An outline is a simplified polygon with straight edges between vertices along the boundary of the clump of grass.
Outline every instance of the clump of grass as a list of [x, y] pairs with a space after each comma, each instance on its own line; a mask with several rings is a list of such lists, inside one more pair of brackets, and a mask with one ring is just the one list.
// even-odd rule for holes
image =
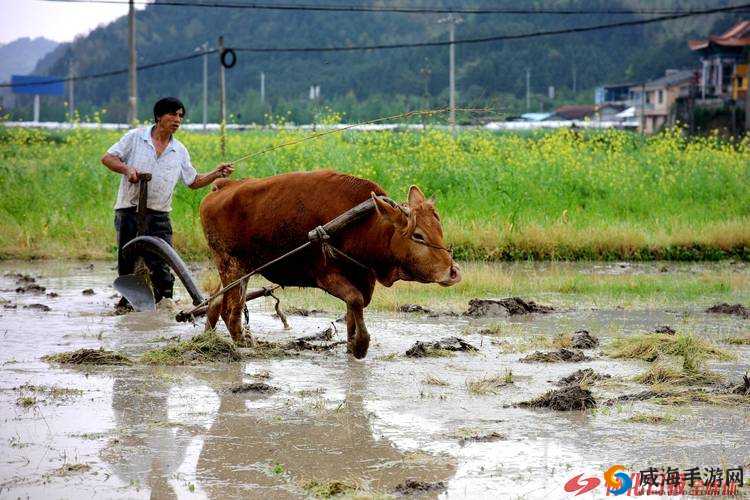
[[377, 357], [376, 360], [380, 361], [384, 361], [388, 362], [395, 361], [399, 358], [397, 353], [389, 353], [389, 354]]
[[355, 492], [358, 488], [353, 484], [341, 481], [334, 481], [336, 480], [326, 481], [310, 480], [302, 483], [302, 488], [311, 495], [317, 498], [330, 498], [339, 495]]
[[657, 362], [648, 367], [647, 371], [634, 377], [635, 381], [643, 384], [652, 385], [664, 384], [687, 385], [707, 385], [716, 383], [721, 381], [722, 377], [718, 374], [702, 369], [695, 367], [691, 370], [682, 370], [672, 366], [664, 362]]
[[743, 337], [733, 337], [725, 338], [724, 341], [729, 344], [734, 345], [750, 345], [750, 334], [747, 335]]
[[60, 353], [41, 357], [43, 361], [65, 364], [88, 365], [128, 365], [132, 364], [132, 360], [126, 356], [118, 353], [101, 349], [81, 349], [74, 351]]
[[170, 344], [162, 348], [148, 351], [141, 356], [142, 363], [157, 365], [177, 365], [198, 362], [216, 362], [221, 361], [226, 362], [239, 361], [241, 356], [235, 345], [231, 340], [220, 335], [214, 331], [208, 331], [195, 336], [189, 340]]
[[631, 423], [658, 424], [667, 424], [674, 423], [676, 420], [674, 416], [670, 415], [662, 415], [641, 413], [637, 413], [625, 420]]
[[688, 371], [695, 371], [699, 369], [702, 361], [708, 358], [723, 360], [733, 359], [732, 354], [708, 341], [698, 338], [691, 334], [680, 333], [676, 335], [658, 334], [643, 334], [625, 338], [614, 339], [609, 349], [608, 355], [613, 358], [640, 359], [647, 361], [655, 361], [661, 356], [674, 356], [681, 357], [683, 361], [683, 370]]
[[[477, 333], [481, 335], [496, 336], [504, 334], [505, 329], [503, 325], [499, 323], [492, 323], [480, 329]], [[469, 333], [467, 330], [465, 333]]]
[[653, 402], [665, 406], [684, 406], [693, 403], [702, 403], [717, 406], [737, 406], [750, 405], [750, 397], [736, 394], [726, 393], [715, 393], [698, 390], [689, 390], [687, 391], [675, 392], [651, 399]]
[[424, 378], [422, 382], [425, 384], [430, 385], [445, 387], [451, 385], [447, 382], [437, 377], [432, 375], [428, 375], [428, 376]]
[[481, 395], [498, 394], [500, 389], [512, 383], [512, 372], [509, 370], [503, 375], [490, 376], [477, 379], [467, 379], [465, 383], [469, 393], [475, 395]]
[[17, 405], [22, 406], [20, 407], [26, 408], [37, 405], [37, 400], [35, 397], [29, 396], [22, 396], [17, 399]]

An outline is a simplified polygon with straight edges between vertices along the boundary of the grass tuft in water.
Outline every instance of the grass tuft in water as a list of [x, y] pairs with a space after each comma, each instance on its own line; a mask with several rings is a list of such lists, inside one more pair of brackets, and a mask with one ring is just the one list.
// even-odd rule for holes
[[302, 484], [302, 488], [311, 495], [317, 498], [330, 498], [339, 495], [355, 492], [357, 487], [349, 483], [338, 481], [321, 481], [311, 480]]
[[477, 379], [466, 379], [466, 386], [469, 393], [475, 395], [481, 395], [498, 394], [500, 389], [512, 383], [512, 372], [509, 370], [503, 375], [490, 376]]
[[611, 358], [639, 359], [651, 362], [657, 360], [661, 356], [676, 356], [682, 358], [684, 371], [689, 372], [698, 370], [705, 359], [732, 360], [733, 356], [730, 352], [717, 346], [710, 342], [690, 334], [681, 333], [676, 335], [658, 334], [642, 334], [624, 338], [615, 339], [611, 344], [607, 353]]
[[626, 422], [634, 423], [655, 424], [670, 424], [676, 421], [675, 417], [671, 415], [661, 415], [655, 414], [637, 413], [626, 419]]
[[634, 377], [635, 381], [643, 384], [652, 385], [664, 384], [683, 385], [709, 385], [717, 383], [723, 380], [722, 376], [716, 373], [697, 367], [690, 370], [679, 369], [664, 362], [656, 362], [650, 366], [645, 372]]
[[41, 357], [43, 361], [65, 364], [86, 365], [128, 365], [132, 364], [132, 360], [126, 356], [118, 353], [101, 349], [80, 349], [75, 351], [58, 353]]
[[177, 365], [198, 362], [224, 362], [239, 361], [241, 356], [233, 341], [220, 335], [214, 331], [209, 331], [195, 336], [189, 340], [170, 344], [165, 347], [148, 351], [142, 355], [141, 359], [143, 363], [155, 365]]

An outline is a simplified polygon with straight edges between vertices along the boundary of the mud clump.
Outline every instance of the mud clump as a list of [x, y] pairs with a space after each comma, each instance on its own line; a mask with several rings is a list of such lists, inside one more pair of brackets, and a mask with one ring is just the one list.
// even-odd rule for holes
[[80, 349], [75, 351], [59, 353], [42, 357], [42, 360], [48, 362], [54, 362], [62, 364], [87, 365], [128, 365], [132, 364], [132, 360], [126, 356], [118, 353], [101, 349]]
[[266, 393], [275, 392], [279, 390], [277, 387], [274, 387], [262, 382], [255, 382], [251, 383], [244, 383], [232, 388], [228, 391], [235, 394], [242, 393], [254, 392], [257, 393]]
[[40, 294], [45, 292], [46, 288], [37, 284], [33, 283], [27, 286], [22, 286], [15, 289], [15, 293], [36, 293]]
[[43, 312], [47, 312], [52, 311], [50, 307], [44, 304], [36, 303], [26, 305], [22, 306], [26, 309], [29, 309], [38, 310]]
[[707, 313], [720, 314], [736, 315], [746, 319], [750, 319], [750, 309], [747, 308], [739, 303], [731, 305], [727, 303], [721, 303], [715, 305], [711, 307], [706, 310]]
[[596, 402], [590, 390], [583, 388], [578, 385], [571, 385], [561, 389], [551, 390], [540, 396], [531, 400], [519, 403], [518, 406], [522, 407], [539, 408], [549, 408], [558, 411], [565, 411], [584, 410], [596, 407]]
[[468, 309], [463, 315], [476, 318], [498, 316], [510, 316], [537, 313], [545, 314], [554, 311], [554, 308], [538, 304], [532, 301], [525, 301], [517, 296], [498, 300], [492, 299], [474, 299], [470, 300]]
[[90, 296], [95, 294], [95, 292], [93, 289], [89, 288], [88, 289], [84, 289], [82, 292], [83, 295]]
[[396, 486], [393, 491], [396, 494], [407, 496], [417, 495], [422, 493], [433, 492], [440, 492], [446, 490], [446, 485], [444, 481], [432, 482], [425, 482], [412, 478], [408, 478], [402, 483]]
[[420, 305], [416, 304], [405, 304], [398, 307], [398, 311], [404, 313], [430, 314], [434, 313], [433, 311]]
[[537, 351], [532, 354], [518, 360], [525, 363], [538, 362], [550, 363], [561, 362], [579, 362], [592, 360], [593, 358], [586, 356], [580, 350], [562, 348], [556, 351], [545, 352]]
[[55, 292], [49, 292], [45, 295], [49, 298], [55, 298], [59, 297], [59, 294]]
[[481, 443], [488, 442], [492, 442], [502, 440], [507, 440], [507, 436], [503, 434], [496, 432], [492, 432], [488, 434], [479, 434], [471, 436], [462, 437], [458, 442], [461, 447], [468, 443], [477, 442]]
[[177, 365], [198, 362], [231, 362], [240, 360], [241, 356], [235, 344], [229, 339], [223, 337], [212, 330], [195, 336], [189, 340], [169, 345], [162, 348], [148, 351], [141, 358], [142, 362], [149, 364]]
[[16, 280], [16, 284], [27, 284], [36, 282], [36, 278], [32, 277], [31, 275], [18, 273], [6, 273], [3, 277], [11, 278]]
[[577, 349], [590, 349], [595, 347], [599, 345], [599, 339], [591, 335], [588, 331], [584, 330], [580, 330], [573, 333], [570, 347]]
[[676, 331], [668, 325], [663, 325], [665, 326], [660, 326], [655, 329], [653, 333], [657, 334], [674, 335], [676, 334]]
[[87, 464], [75, 463], [77, 464], [66, 464], [59, 468], [55, 470], [54, 474], [58, 476], [65, 477], [74, 474], [78, 474], [88, 472], [91, 468], [91, 466]]
[[600, 374], [589, 368], [584, 369], [580, 369], [567, 376], [562, 378], [555, 383], [559, 386], [578, 385], [599, 381], [605, 379], [611, 378], [611, 375], [607, 374]]
[[457, 337], [447, 337], [437, 341], [429, 342], [418, 341], [410, 348], [406, 351], [405, 355], [412, 358], [431, 357], [440, 357], [450, 355], [455, 352], [478, 352], [477, 348], [465, 341]]
[[307, 309], [296, 307], [285, 308], [285, 313], [288, 315], [300, 316], [307, 317], [313, 315], [321, 314], [325, 314], [325, 311], [314, 309]]

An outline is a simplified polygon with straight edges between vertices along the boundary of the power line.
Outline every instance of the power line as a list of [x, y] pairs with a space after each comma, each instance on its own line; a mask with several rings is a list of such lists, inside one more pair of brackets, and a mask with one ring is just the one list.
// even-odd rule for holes
[[[655, 23], [696, 16], [735, 11], [741, 9], [750, 8], [750, 4], [742, 4], [734, 6], [709, 9], [648, 19], [635, 20], [594, 26], [546, 31], [539, 31], [530, 33], [456, 40], [452, 42], [448, 41], [358, 46], [328, 47], [301, 47], [293, 48], [271, 47], [267, 48], [245, 47], [233, 47], [229, 49], [237, 51], [261, 53], [280, 52], [335, 52], [373, 50], [382, 50], [404, 48], [415, 48], [444, 46], [452, 44], [470, 44], [500, 41], [506, 41], [586, 32]], [[123, 74], [129, 72], [127, 68], [102, 73], [50, 80], [44, 82], [12, 84], [12, 83], [0, 84], [0, 88], [52, 84], [71, 81], [80, 81]], [[217, 53], [218, 49], [210, 49], [185, 56], [139, 66], [136, 70], [143, 70], [176, 63], [200, 57], [206, 54]]]
[[[0, 88], [5, 88], [9, 87], [13, 88], [22, 87], [53, 84], [75, 81], [81, 81], [118, 75], [128, 73], [129, 69], [126, 68], [107, 72], [87, 75], [47, 80], [41, 82], [23, 83], [6, 83], [0, 84]], [[172, 64], [201, 57], [207, 54], [217, 53], [218, 49], [210, 49], [185, 56], [138, 66], [135, 68], [138, 70], [144, 70], [166, 65]]]
[[[583, 9], [559, 9], [499, 8], [455, 8], [433, 7], [387, 7], [360, 5], [300, 4], [235, 3], [175, 0], [166, 0], [153, 3], [142, 0], [133, 3], [144, 6], [157, 6], [238, 9], [326, 12], [350, 12], [428, 14], [515, 14], [519, 15], [540, 14], [563, 15], [667, 15], [698, 14], [700, 10], [636, 9], [629, 10], [617, 9], [605, 9], [601, 10]], [[38, 0], [43, 1], [61, 3], [85, 3], [127, 5], [127, 3], [120, 0]]]
[[703, 15], [726, 12], [730, 12], [742, 9], [750, 8], [750, 3], [735, 6], [710, 9], [688, 13], [676, 14], [648, 19], [633, 20], [594, 26], [544, 31], [512, 35], [503, 35], [488, 37], [455, 40], [455, 42], [445, 41], [393, 44], [386, 44], [363, 46], [277, 48], [233, 47], [233, 50], [239, 51], [260, 53], [267, 52], [331, 52], [409, 48], [445, 46], [452, 43], [459, 44], [470, 44], [525, 39], [546, 36], [562, 35], [649, 24]]

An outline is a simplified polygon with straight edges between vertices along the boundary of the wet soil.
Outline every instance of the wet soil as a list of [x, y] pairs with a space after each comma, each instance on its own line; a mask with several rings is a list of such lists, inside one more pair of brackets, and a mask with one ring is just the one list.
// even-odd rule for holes
[[710, 313], [719, 314], [723, 314], [736, 315], [746, 319], [750, 318], [750, 309], [749, 309], [741, 304], [735, 304], [721, 303], [713, 306], [707, 309], [706, 312]]
[[469, 303], [469, 308], [463, 315], [476, 318], [503, 316], [510, 316], [537, 313], [545, 314], [554, 311], [553, 307], [541, 305], [529, 300], [527, 301], [517, 296], [498, 300], [492, 299], [472, 299]]
[[582, 351], [575, 349], [560, 348], [559, 350], [546, 352], [537, 351], [527, 356], [520, 359], [519, 361], [525, 363], [536, 363], [534, 362], [551, 363], [564, 362], [575, 363], [585, 361], [589, 361], [593, 358], [585, 355]]
[[[563, 498], [563, 484], [577, 474], [597, 475], [616, 462], [635, 468], [653, 465], [688, 468], [747, 465], [750, 449], [745, 373], [750, 362], [750, 345], [726, 345], [722, 339], [746, 335], [747, 320], [737, 315], [705, 313], [716, 300], [676, 304], [668, 309], [578, 306], [561, 295], [538, 294], [533, 297], [556, 308], [554, 314], [511, 314], [487, 318], [367, 313], [366, 320], [372, 340], [368, 357], [361, 361], [346, 356], [344, 327], [324, 334], [343, 310], [290, 317], [291, 330], [285, 330], [273, 315], [273, 301], [250, 303], [249, 329], [260, 343], [277, 346], [337, 344], [332, 349], [268, 349], [264, 355], [230, 362], [197, 362], [187, 365], [72, 365], [42, 361], [41, 356], [84, 349], [116, 352], [136, 361], [148, 350], [190, 340], [201, 333], [202, 326], [174, 322], [175, 309], [160, 308], [154, 313], [112, 314], [112, 263], [1, 262], [0, 303], [18, 307], [0, 310], [0, 412], [0, 497], [205, 498], [306, 498], [319, 492], [459, 498]], [[659, 325], [671, 325], [676, 331], [693, 333], [735, 352], [735, 360], [706, 360], [706, 367], [731, 382], [722, 387], [683, 388], [661, 393], [632, 380], [650, 366], [644, 360], [601, 357], [574, 363], [519, 363], [519, 359], [567, 333], [584, 329], [597, 338], [603, 351], [614, 339], [651, 333]], [[401, 355], [417, 342], [430, 343], [453, 336], [477, 348], [477, 352], [414, 359]], [[18, 275], [28, 275], [58, 297], [16, 292]], [[493, 392], [470, 391], [468, 382], [504, 376], [514, 381]], [[553, 382], [585, 368], [612, 377], [590, 383], [586, 374], [563, 388]], [[547, 391], [583, 386], [603, 408], [579, 410], [570, 401], [588, 406], [588, 394], [577, 391], [562, 398]], [[633, 414], [669, 414], [658, 427], [627, 421]], [[518, 407], [546, 395], [547, 407]], [[499, 324], [491, 339], [476, 333]], [[34, 303], [48, 304], [49, 312], [23, 307]], [[663, 402], [683, 394], [678, 406]], [[679, 264], [670, 264], [670, 272], [682, 272]], [[189, 303], [183, 290], [176, 299]], [[260, 390], [260, 382], [278, 390]], [[718, 403], [708, 396], [731, 398]], [[574, 411], [556, 411], [558, 404]]]

